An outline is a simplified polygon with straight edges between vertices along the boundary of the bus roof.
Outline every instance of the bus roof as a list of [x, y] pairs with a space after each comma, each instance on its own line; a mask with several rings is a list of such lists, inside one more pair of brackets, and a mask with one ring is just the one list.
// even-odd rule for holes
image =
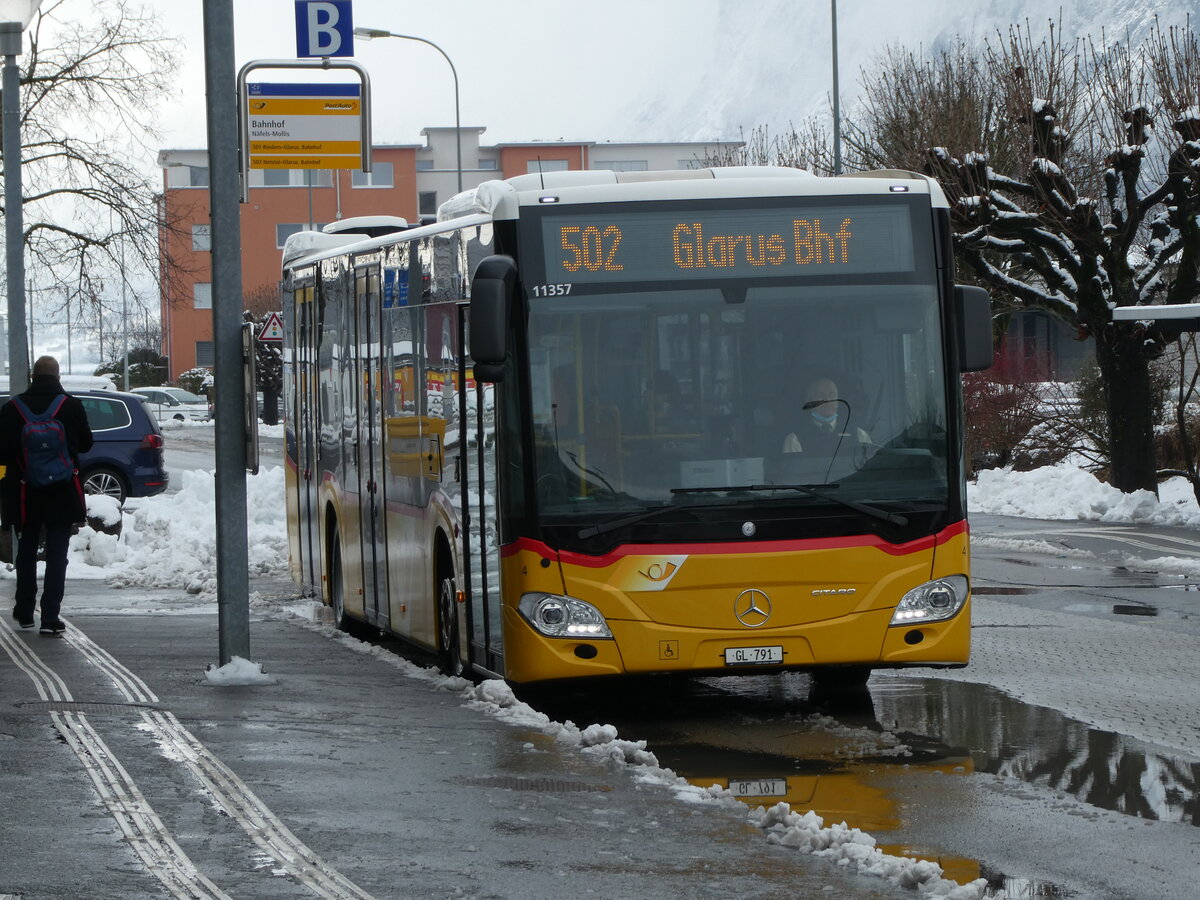
[[868, 195], [907, 192], [929, 195], [931, 206], [945, 208], [949, 205], [939, 185], [927, 176], [909, 171], [889, 169], [832, 177], [817, 177], [806, 171], [787, 167], [755, 166], [642, 172], [620, 172], [605, 170], [578, 170], [527, 174], [501, 181], [488, 181], [447, 201], [439, 211], [439, 220], [449, 220], [472, 212], [489, 214], [493, 219], [516, 219], [521, 207], [552, 203], [577, 204], [664, 199], [715, 199], [733, 197], [776, 196]]
[[891, 169], [822, 178], [802, 169], [770, 166], [745, 166], [661, 171], [621, 172], [606, 170], [576, 170], [526, 174], [503, 180], [488, 181], [454, 196], [440, 206], [437, 223], [377, 237], [342, 233], [299, 232], [288, 237], [283, 252], [284, 269], [309, 264], [350, 251], [367, 252], [396, 243], [461, 227], [519, 218], [521, 207], [551, 203], [580, 204], [631, 201], [735, 198], [740, 197], [880, 195], [902, 192], [927, 195], [933, 207], [948, 208], [947, 199], [937, 182], [920, 173]]

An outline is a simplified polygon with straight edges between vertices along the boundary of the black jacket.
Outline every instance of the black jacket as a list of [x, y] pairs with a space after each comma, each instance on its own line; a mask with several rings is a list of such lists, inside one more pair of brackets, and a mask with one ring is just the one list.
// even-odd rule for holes
[[[0, 484], [0, 514], [4, 525], [23, 526], [20, 475], [23, 457], [20, 435], [26, 421], [11, 400], [0, 407], [0, 464], [6, 467], [5, 477]], [[78, 477], [40, 488], [25, 486], [24, 508], [28, 521], [55, 524], [76, 524], [86, 521], [86, 507]], [[79, 455], [93, 447], [93, 437], [84, 408], [78, 399], [69, 395], [55, 416], [63, 425], [72, 459], [78, 469]], [[51, 376], [35, 376], [28, 390], [19, 396], [34, 414], [45, 412], [57, 396], [65, 393], [58, 378]]]

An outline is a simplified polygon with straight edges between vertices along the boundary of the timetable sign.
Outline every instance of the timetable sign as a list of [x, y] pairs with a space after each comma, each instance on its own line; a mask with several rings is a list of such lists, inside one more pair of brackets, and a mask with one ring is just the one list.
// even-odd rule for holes
[[360, 169], [362, 165], [362, 85], [346, 83], [308, 84], [278, 83], [253, 83], [247, 85], [249, 162], [250, 169]]

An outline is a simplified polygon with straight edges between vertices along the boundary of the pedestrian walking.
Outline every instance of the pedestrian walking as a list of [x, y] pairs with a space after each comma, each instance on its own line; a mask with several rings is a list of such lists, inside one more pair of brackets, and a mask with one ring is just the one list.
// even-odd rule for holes
[[34, 362], [29, 390], [0, 406], [0, 464], [6, 467], [4, 480], [0, 485], [0, 500], [4, 524], [20, 531], [14, 554], [17, 579], [13, 616], [22, 628], [33, 628], [37, 593], [37, 560], [40, 541], [44, 536], [46, 565], [41, 597], [41, 634], [58, 635], [66, 629], [59, 615], [65, 587], [68, 544], [74, 526], [86, 522], [86, 503], [78, 474], [79, 454], [92, 448], [93, 437], [82, 402], [63, 391], [58, 360], [45, 355]]

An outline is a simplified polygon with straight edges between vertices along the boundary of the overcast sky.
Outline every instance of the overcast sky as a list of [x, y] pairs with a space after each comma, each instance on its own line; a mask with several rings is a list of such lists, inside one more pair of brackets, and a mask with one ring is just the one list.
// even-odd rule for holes
[[[353, 23], [422, 37], [439, 45], [454, 63], [459, 76], [462, 125], [485, 126], [484, 143], [539, 140], [736, 140], [740, 130], [767, 124], [775, 132], [829, 109], [832, 76], [831, 3], [826, 0], [606, 0], [602, 5], [555, 0], [353, 0]], [[853, 104], [861, 69], [889, 44], [929, 48], [960, 34], [977, 39], [1026, 21], [1041, 35], [1053, 15], [1067, 35], [1106, 32], [1110, 37], [1144, 27], [1158, 15], [1168, 26], [1200, 11], [1200, 0], [1004, 0], [969, 4], [958, 0], [910, 0], [898, 16], [895, 0], [838, 0], [838, 37], [843, 105]], [[373, 127], [376, 142], [421, 143], [421, 127], [454, 125], [454, 92], [449, 67], [433, 48], [414, 41], [380, 39], [356, 44], [356, 57], [371, 75], [375, 104]], [[200, 0], [147, 0], [169, 31], [185, 39], [179, 75], [180, 100], [161, 109], [165, 147], [203, 146], [205, 139], [202, 5]], [[234, 0], [237, 66], [254, 59], [287, 59], [296, 57], [294, 0]], [[287, 80], [276, 71], [254, 80]]]
[[[554, 139], [628, 139], [634, 136], [622, 123], [632, 103], [663, 82], [655, 75], [681, 64], [703, 36], [712, 33], [720, 3], [713, 0], [610, 0], [600, 7], [559, 0], [435, 0], [353, 0], [354, 24], [419, 36], [438, 44], [453, 62], [459, 77], [462, 125], [487, 126], [484, 142]], [[419, 42], [379, 39], [357, 42], [355, 57], [370, 73], [375, 103], [374, 132], [376, 142], [421, 143], [421, 127], [454, 125], [454, 91], [450, 68], [436, 50]], [[201, 146], [205, 140], [204, 119], [196, 114], [204, 89], [201, 3], [195, 1], [151, 0], [169, 31], [184, 37], [186, 50], [179, 75], [184, 102], [163, 110], [167, 146]], [[251, 60], [296, 58], [294, 0], [234, 0], [237, 66]], [[286, 75], [272, 70], [251, 80], [288, 80]]]

